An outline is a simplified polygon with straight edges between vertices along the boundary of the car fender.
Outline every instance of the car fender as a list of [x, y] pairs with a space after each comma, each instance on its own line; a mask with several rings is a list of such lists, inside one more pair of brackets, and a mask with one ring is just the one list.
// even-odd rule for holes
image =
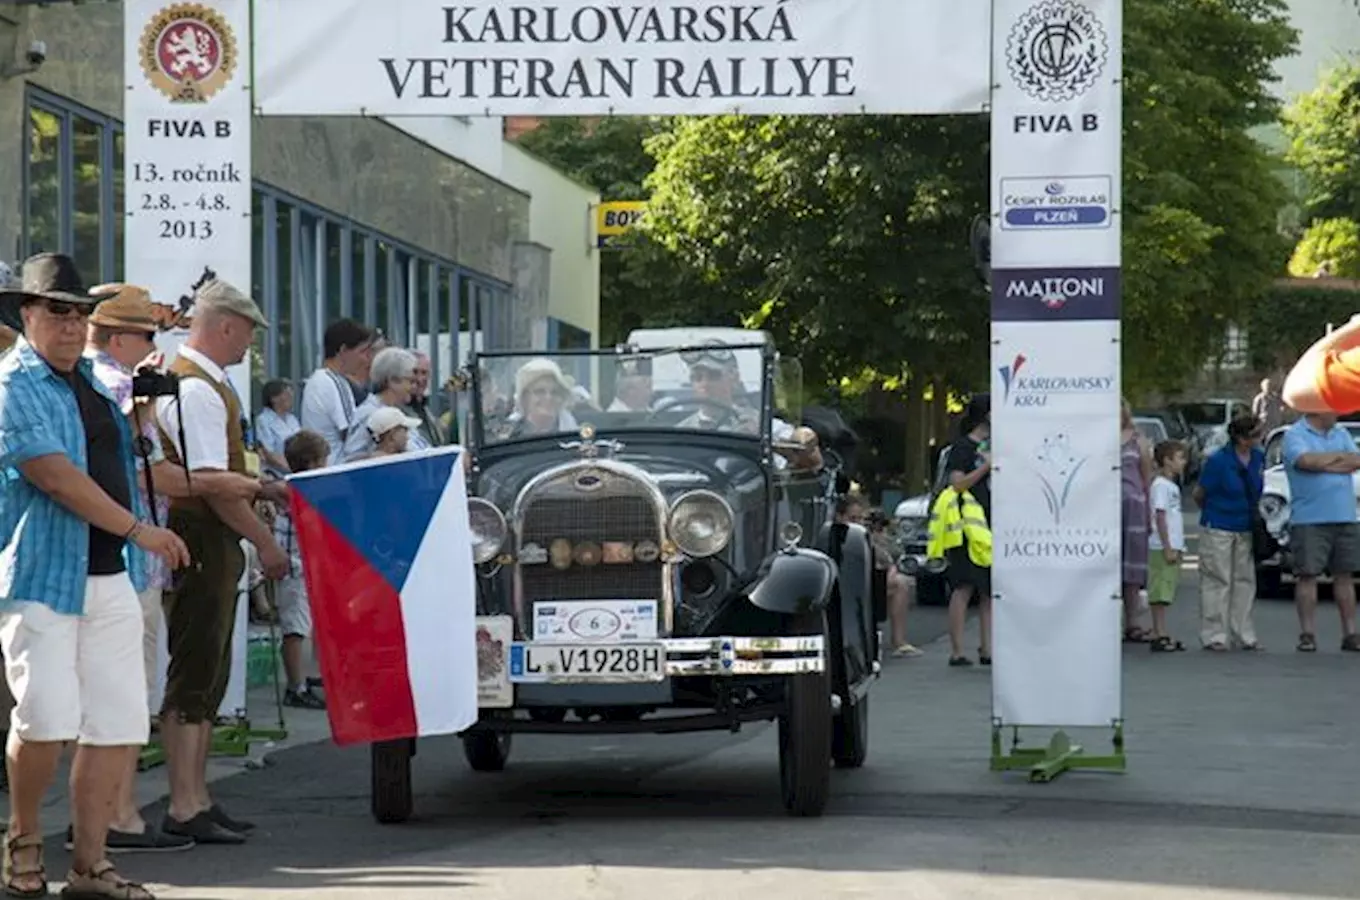
[[761, 565], [755, 581], [746, 593], [751, 603], [762, 610], [787, 615], [800, 615], [826, 609], [830, 603], [836, 580], [837, 567], [830, 557], [818, 550], [803, 548], [792, 548], [775, 553]]

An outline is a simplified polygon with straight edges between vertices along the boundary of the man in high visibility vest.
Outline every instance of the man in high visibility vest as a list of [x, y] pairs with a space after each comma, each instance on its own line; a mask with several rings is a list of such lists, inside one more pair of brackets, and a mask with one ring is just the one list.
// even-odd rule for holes
[[990, 395], [978, 394], [968, 403], [960, 427], [960, 438], [951, 446], [945, 462], [948, 488], [941, 495], [941, 499], [953, 495], [952, 504], [961, 521], [956, 544], [946, 543], [944, 555], [948, 565], [947, 576], [952, 587], [949, 606], [950, 666], [967, 667], [974, 664], [963, 652], [963, 637], [969, 605], [975, 597], [979, 608], [980, 628], [979, 663], [991, 665], [991, 540], [990, 525], [991, 503], [990, 488], [991, 456], [988, 444], [990, 437]]

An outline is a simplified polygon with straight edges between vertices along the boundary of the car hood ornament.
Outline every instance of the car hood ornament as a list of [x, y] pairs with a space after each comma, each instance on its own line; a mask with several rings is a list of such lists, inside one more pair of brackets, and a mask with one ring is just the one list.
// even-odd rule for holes
[[620, 441], [608, 439], [596, 440], [596, 431], [593, 425], [586, 423], [581, 426], [578, 433], [579, 440], [560, 443], [561, 449], [578, 452], [583, 458], [591, 459], [611, 457], [621, 451], [625, 445]]

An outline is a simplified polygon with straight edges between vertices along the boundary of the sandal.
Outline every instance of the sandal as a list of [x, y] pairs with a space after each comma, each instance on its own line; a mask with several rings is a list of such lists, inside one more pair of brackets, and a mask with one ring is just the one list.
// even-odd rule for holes
[[1360, 652], [1360, 635], [1352, 634], [1345, 637], [1341, 645], [1341, 650], [1345, 652]]
[[[49, 888], [43, 863], [43, 839], [40, 835], [29, 834], [7, 837], [3, 859], [3, 883], [5, 896], [17, 898], [40, 898], [48, 896]], [[28, 866], [20, 865], [16, 860], [17, 855], [25, 851], [34, 851], [36, 858], [35, 864]], [[36, 878], [37, 887], [23, 888], [19, 882], [28, 882]]]
[[1228, 652], [1229, 648], [1224, 642], [1216, 641], [1203, 646], [1203, 650], [1216, 653], [1224, 653]]
[[1183, 643], [1168, 636], [1161, 636], [1154, 639], [1150, 645], [1150, 652], [1180, 652], [1186, 649]]
[[1123, 643], [1132, 644], [1150, 643], [1153, 640], [1151, 634], [1146, 630], [1140, 627], [1134, 626], [1125, 629], [1123, 636]]
[[1264, 652], [1266, 648], [1263, 644], [1258, 641], [1255, 642], [1245, 643], [1241, 645], [1240, 649], [1245, 652]]
[[1296, 648], [1298, 652], [1312, 653], [1317, 651], [1317, 643], [1314, 635], [1309, 633], [1301, 634]]
[[67, 883], [60, 896], [66, 900], [155, 900], [154, 895], [140, 884], [128, 880], [119, 875], [111, 863], [106, 860], [97, 863], [88, 873], [80, 873], [73, 869], [67, 874]]

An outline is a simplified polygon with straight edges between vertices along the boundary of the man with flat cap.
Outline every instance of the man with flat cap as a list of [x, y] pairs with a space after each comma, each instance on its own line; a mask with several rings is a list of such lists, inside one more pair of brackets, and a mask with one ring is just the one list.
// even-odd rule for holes
[[[242, 537], [256, 547], [265, 576], [278, 579], [288, 572], [289, 560], [247, 498], [204, 497], [173, 498], [169, 518], [171, 529], [185, 540], [196, 562], [165, 594], [163, 603], [170, 658], [161, 715], [161, 731], [170, 777], [170, 799], [162, 830], [200, 843], [243, 844], [253, 824], [232, 818], [211, 800], [205, 776], [214, 722], [228, 684], [238, 588], [245, 562], [240, 542]], [[194, 475], [225, 472], [247, 475], [245, 409], [225, 370], [243, 361], [253, 341], [256, 329], [269, 327], [256, 302], [225, 281], [214, 278], [196, 288], [188, 337], [168, 371], [180, 378], [179, 397], [160, 397], [155, 405], [165, 457]]]
[[42, 253], [24, 262], [21, 287], [0, 292], [0, 320], [23, 335], [0, 363], [0, 645], [14, 699], [7, 753], [11, 787], [9, 825], [3, 849], [3, 890], [10, 896], [46, 896], [47, 887], [39, 809], [65, 743], [78, 743], [72, 769], [73, 855], [67, 890], [72, 895], [150, 898], [146, 890], [123, 879], [105, 858], [107, 831], [129, 753], [149, 740], [149, 715], [142, 665], [142, 616], [137, 593], [145, 585], [143, 552], [159, 555], [172, 570], [190, 562], [184, 542], [169, 530], [143, 522], [145, 511], [137, 493], [132, 434], [113, 397], [93, 376], [90, 362], [83, 358], [88, 315], [107, 295], [88, 293], [70, 257]]
[[[167, 524], [170, 499], [197, 495], [228, 500], [242, 499], [253, 502], [263, 490], [260, 480], [232, 472], [201, 471], [188, 478], [184, 469], [164, 457], [154, 412], [148, 398], [133, 397], [133, 372], [156, 351], [157, 307], [145, 287], [116, 283], [90, 289], [92, 293], [113, 295], [98, 305], [90, 316], [86, 353], [96, 378], [110, 391], [139, 439], [137, 458], [140, 497], [157, 525]], [[110, 851], [127, 852], [187, 849], [195, 843], [189, 837], [166, 834], [144, 821], [134, 794], [139, 753], [129, 753], [128, 766], [107, 840]], [[143, 616], [143, 651], [148, 697], [154, 696], [157, 684], [163, 593], [171, 584], [170, 572], [154, 558], [148, 561], [147, 586], [139, 595]]]

